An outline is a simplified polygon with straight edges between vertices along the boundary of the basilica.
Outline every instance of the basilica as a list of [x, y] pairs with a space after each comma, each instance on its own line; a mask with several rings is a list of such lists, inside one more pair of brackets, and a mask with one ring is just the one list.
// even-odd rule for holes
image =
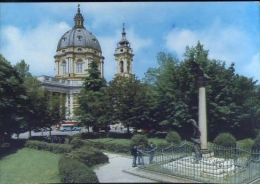
[[[88, 75], [87, 70], [90, 62], [97, 61], [101, 76], [104, 77], [105, 70], [104, 65], [105, 59], [102, 55], [102, 51], [101, 46], [97, 38], [89, 31], [84, 26], [84, 19], [82, 13], [81, 15], [79, 4], [78, 7], [77, 12], [74, 18], [74, 27], [63, 34], [58, 42], [55, 57], [54, 55], [55, 73], [55, 77], [47, 76], [40, 76], [36, 78], [41, 82], [43, 89], [52, 93], [52, 96], [59, 97], [61, 101], [61, 103], [66, 115], [66, 119], [73, 119], [74, 111], [78, 106], [77, 100], [77, 96], [83, 88], [83, 84], [84, 78]], [[126, 33], [123, 23], [122, 37], [115, 47], [115, 53], [114, 53], [116, 65], [116, 71], [115, 76], [119, 75], [128, 76], [133, 74], [132, 63], [134, 54], [129, 42], [126, 38]]]

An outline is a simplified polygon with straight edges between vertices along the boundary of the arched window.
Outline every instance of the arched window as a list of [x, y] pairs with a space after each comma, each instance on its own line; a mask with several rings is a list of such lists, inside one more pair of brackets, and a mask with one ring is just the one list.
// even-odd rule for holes
[[65, 61], [63, 61], [61, 65], [62, 67], [62, 69], [63, 75], [67, 74], [67, 67], [65, 66], [67, 66]]
[[120, 72], [123, 73], [124, 72], [124, 68], [123, 70], [124, 66], [123, 61], [120, 61]]
[[130, 62], [128, 60], [127, 65], [127, 73], [130, 73]]
[[77, 73], [82, 73], [83, 71], [83, 62], [80, 60], [78, 60], [77, 63]]

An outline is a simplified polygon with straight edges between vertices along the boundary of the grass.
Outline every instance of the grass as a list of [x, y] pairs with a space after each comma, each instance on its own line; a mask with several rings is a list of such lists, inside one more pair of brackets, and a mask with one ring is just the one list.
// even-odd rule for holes
[[59, 175], [58, 164], [60, 158], [60, 154], [54, 154], [49, 152], [36, 150], [27, 148], [23, 148], [18, 150], [15, 154], [8, 155], [0, 160], [0, 184], [17, 184], [24, 183], [29, 184], [34, 183], [60, 183], [60, 179]]

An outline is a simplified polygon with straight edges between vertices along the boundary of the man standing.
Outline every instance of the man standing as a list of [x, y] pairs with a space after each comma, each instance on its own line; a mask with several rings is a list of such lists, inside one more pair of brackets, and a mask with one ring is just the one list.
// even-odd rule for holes
[[137, 147], [135, 144], [131, 150], [131, 155], [133, 155], [133, 160], [132, 167], [136, 167], [137, 151]]
[[154, 154], [155, 149], [153, 145], [153, 142], [150, 142], [150, 144], [148, 148], [149, 154], [149, 164], [152, 164], [153, 160]]
[[138, 155], [138, 165], [143, 165], [141, 166], [145, 167], [144, 162], [144, 160], [142, 150], [142, 145], [140, 144], [137, 149]]

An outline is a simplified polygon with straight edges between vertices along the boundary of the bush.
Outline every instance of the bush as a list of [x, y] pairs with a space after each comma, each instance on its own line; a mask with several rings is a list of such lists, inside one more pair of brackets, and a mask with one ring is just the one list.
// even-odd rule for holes
[[75, 159], [70, 158], [64, 155], [60, 158], [59, 165], [59, 171], [62, 183], [98, 183], [99, 181], [94, 171], [83, 163]]
[[254, 140], [253, 147], [252, 145], [252, 150], [256, 150], [260, 151], [260, 132]]
[[246, 150], [251, 150], [252, 147], [254, 143], [254, 140], [253, 140], [249, 138], [243, 140], [237, 141], [238, 148], [239, 147]]
[[106, 137], [106, 134], [99, 133], [93, 132], [88, 133], [87, 131], [86, 133], [84, 132], [82, 133], [73, 135], [72, 137], [74, 138], [85, 139], [96, 139]]
[[75, 139], [72, 139], [71, 144], [73, 149], [82, 147], [84, 144], [82, 141], [77, 138], [73, 138]]
[[226, 147], [236, 147], [236, 140], [234, 136], [232, 134], [228, 133], [221, 133], [214, 139], [213, 143], [214, 143], [219, 146]]
[[121, 133], [113, 132], [109, 132], [107, 135], [108, 138], [112, 138], [127, 139], [131, 139], [133, 135], [134, 134], [126, 133]]
[[40, 141], [32, 140], [28, 140], [25, 145], [26, 147], [34, 149], [41, 150], [49, 151], [53, 153], [69, 153], [72, 149], [70, 145], [62, 144], [48, 143]]
[[85, 164], [86, 165], [91, 167], [91, 166], [99, 164], [108, 163], [109, 161], [109, 160], [108, 156], [104, 154], [100, 151], [95, 149], [90, 149], [86, 147], [83, 147], [79, 149], [79, 150], [71, 152], [72, 153], [67, 154], [68, 157], [74, 159], [78, 160], [80, 162]]
[[166, 141], [169, 143], [178, 144], [180, 144], [181, 140], [181, 138], [179, 134], [175, 131], [172, 131], [168, 133], [166, 137]]
[[133, 145], [138, 145], [140, 144], [144, 146], [145, 147], [149, 146], [148, 145], [148, 139], [146, 135], [145, 135], [138, 134], [134, 135], [131, 139], [130, 147], [133, 147]]

